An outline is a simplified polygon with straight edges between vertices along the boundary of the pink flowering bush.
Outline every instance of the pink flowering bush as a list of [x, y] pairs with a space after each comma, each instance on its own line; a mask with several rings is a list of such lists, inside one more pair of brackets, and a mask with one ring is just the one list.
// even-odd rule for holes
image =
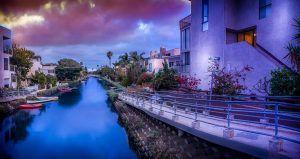
[[145, 72], [141, 74], [137, 82], [137, 84], [141, 85], [147, 83], [151, 83], [154, 77], [155, 76], [151, 73], [147, 73]]
[[224, 95], [222, 94], [231, 95], [236, 95], [240, 93], [247, 88], [246, 87], [244, 84], [243, 84], [246, 78], [247, 73], [251, 71], [253, 68], [249, 66], [246, 66], [240, 70], [226, 71], [224, 67], [222, 70], [216, 71], [215, 72], [213, 75], [213, 93], [215, 94]]
[[196, 78], [196, 77], [187, 76], [183, 75], [179, 76], [178, 75], [177, 80], [178, 82], [180, 87], [185, 88], [192, 90], [196, 90], [200, 84], [201, 80]]

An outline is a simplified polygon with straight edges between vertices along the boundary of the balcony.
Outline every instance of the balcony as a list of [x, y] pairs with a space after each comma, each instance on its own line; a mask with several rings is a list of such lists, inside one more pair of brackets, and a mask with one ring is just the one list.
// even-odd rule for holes
[[14, 65], [10, 65], [10, 70], [11, 72], [15, 72], [16, 68], [16, 66]]
[[180, 28], [181, 30], [191, 25], [191, 15], [190, 15], [186, 17], [181, 20], [180, 19], [179, 25], [180, 23]]

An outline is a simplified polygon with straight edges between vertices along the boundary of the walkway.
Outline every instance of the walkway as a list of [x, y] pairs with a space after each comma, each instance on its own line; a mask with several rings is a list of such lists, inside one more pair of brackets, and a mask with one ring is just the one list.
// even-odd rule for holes
[[[267, 122], [266, 120], [262, 120], [258, 123], [250, 120], [236, 120], [234, 115], [237, 110], [241, 109], [238, 113], [244, 112], [244, 109], [238, 108], [233, 108], [230, 113], [230, 109], [218, 108], [214, 108], [226, 114], [224, 118], [214, 115], [205, 109], [198, 111], [198, 107], [182, 107], [179, 102], [171, 104], [152, 96], [146, 96], [141, 94], [125, 92], [119, 93], [119, 99], [126, 103], [139, 109], [151, 116], [184, 131], [214, 143], [224, 146], [262, 158], [275, 157], [281, 157], [298, 158], [300, 153], [300, 134], [298, 126], [294, 127], [279, 125], [278, 122], [278, 110], [277, 115], [273, 116], [273, 121]], [[298, 114], [288, 114], [289, 121], [299, 121]], [[268, 118], [272, 118], [271, 110], [267, 110], [263, 115], [268, 115]], [[257, 113], [262, 113], [264, 111], [256, 109]], [[253, 113], [253, 110], [249, 109], [248, 108], [249, 114]], [[287, 112], [280, 114], [281, 116], [287, 115]], [[273, 139], [275, 135], [277, 139]], [[235, 104], [233, 102], [230, 106]]]

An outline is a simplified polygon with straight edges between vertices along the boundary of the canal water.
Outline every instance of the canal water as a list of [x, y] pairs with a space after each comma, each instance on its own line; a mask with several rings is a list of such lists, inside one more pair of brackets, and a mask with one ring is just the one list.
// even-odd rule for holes
[[89, 78], [88, 81], [81, 85], [78, 90], [61, 95], [59, 101], [52, 102], [45, 104], [45, 107], [38, 110], [26, 110], [19, 111], [13, 115], [6, 118], [0, 124], [0, 158], [32, 159], [63, 158], [103, 158], [107, 159], [114, 158], [137, 158], [129, 144], [125, 129], [118, 124], [117, 115], [112, 108], [105, 90], [96, 78]]

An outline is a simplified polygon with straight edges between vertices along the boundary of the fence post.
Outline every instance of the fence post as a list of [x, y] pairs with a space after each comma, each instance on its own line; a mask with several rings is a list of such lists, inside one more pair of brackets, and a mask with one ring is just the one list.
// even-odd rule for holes
[[278, 119], [279, 121], [278, 112], [278, 104], [276, 104], [275, 107], [275, 112], [273, 113], [275, 113], [274, 117], [275, 123], [275, 139], [278, 139]]
[[226, 127], [223, 131], [223, 137], [227, 138], [231, 138], [234, 137], [234, 128], [233, 130], [230, 126], [230, 120], [231, 116], [230, 118], [231, 112], [231, 104], [228, 104], [227, 102], [227, 129]]
[[278, 135], [279, 115], [279, 105], [280, 104], [276, 103], [274, 109], [274, 124], [275, 128], [274, 133], [274, 137], [270, 140], [269, 141], [269, 150], [271, 153], [271, 154], [276, 156], [278, 153], [279, 152], [283, 150], [283, 140], [279, 139]]
[[[174, 115], [172, 116], [172, 120], [175, 121], [179, 120], [178, 119], [177, 111], [176, 107], [177, 107], [173, 102], [174, 111]], [[176, 103], [176, 98], [175, 101]]]

